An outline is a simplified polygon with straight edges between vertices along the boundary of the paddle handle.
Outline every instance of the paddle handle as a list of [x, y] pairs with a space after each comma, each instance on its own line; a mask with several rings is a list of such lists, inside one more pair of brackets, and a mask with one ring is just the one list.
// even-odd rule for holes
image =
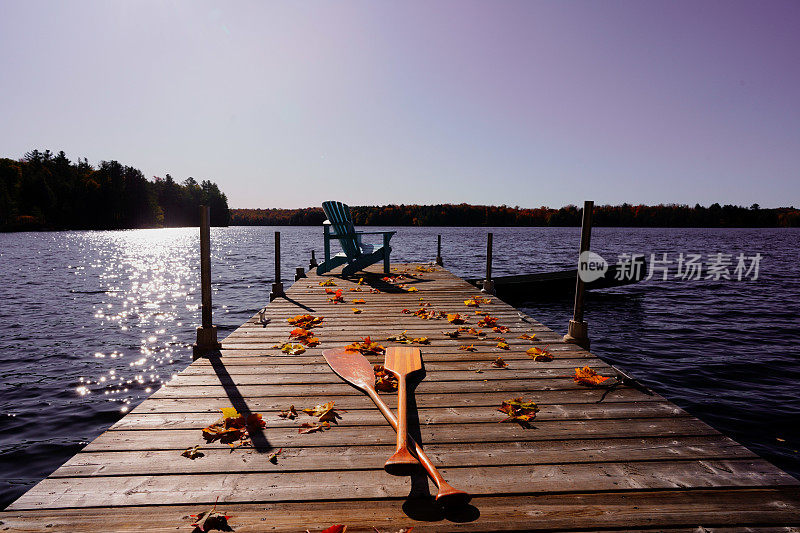
[[407, 403], [408, 399], [407, 392], [407, 383], [404, 375], [399, 377], [403, 378], [398, 380], [398, 417], [397, 440], [397, 452], [407, 451], [408, 447], [408, 408]]
[[[406, 433], [407, 442], [414, 450], [415, 454], [425, 469], [428, 474], [437, 486], [439, 490], [436, 497], [437, 501], [446, 498], [466, 503], [471, 498], [469, 494], [454, 488], [447, 483], [435, 466], [418, 443]], [[399, 427], [398, 420], [374, 388], [368, 388], [364, 389], [380, 411], [389, 424], [397, 431]]]

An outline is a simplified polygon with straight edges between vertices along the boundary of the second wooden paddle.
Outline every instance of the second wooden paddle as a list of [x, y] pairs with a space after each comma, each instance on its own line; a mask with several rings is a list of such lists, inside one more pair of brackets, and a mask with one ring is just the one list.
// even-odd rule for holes
[[[342, 349], [323, 350], [323, 355], [332, 370], [344, 380], [365, 393], [369, 396], [392, 427], [397, 431], [398, 427], [398, 422], [393, 413], [375, 390], [375, 377], [372, 364], [361, 354], [357, 352], [348, 352]], [[435, 501], [445, 504], [457, 504], [469, 502], [471, 496], [467, 493], [454, 488], [447, 483], [420, 446], [410, 437], [408, 441], [422, 465], [439, 489]]]
[[397, 445], [395, 453], [385, 462], [384, 469], [389, 473], [395, 475], [408, 475], [418, 463], [416, 459], [410, 452], [408, 448], [408, 434], [407, 377], [411, 374], [422, 369], [421, 351], [417, 348], [409, 347], [391, 347], [386, 349], [385, 356], [384, 369], [398, 377], [398, 414]]

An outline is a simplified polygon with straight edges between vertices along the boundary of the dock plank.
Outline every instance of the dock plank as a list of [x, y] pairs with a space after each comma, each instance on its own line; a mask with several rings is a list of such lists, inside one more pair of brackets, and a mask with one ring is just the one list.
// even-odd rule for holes
[[[800, 522], [800, 482], [651, 391], [609, 380], [610, 387], [586, 388], [573, 381], [574, 367], [590, 365], [603, 375], [615, 376], [615, 369], [593, 354], [566, 343], [546, 327], [494, 297], [478, 308], [510, 329], [505, 334], [486, 330], [487, 337], [450, 339], [442, 333], [457, 328], [443, 319], [423, 320], [402, 310], [426, 309], [463, 315], [473, 328], [481, 317], [463, 301], [482, 296], [475, 288], [440, 267], [434, 272], [419, 272], [414, 265], [395, 265], [393, 272], [413, 276], [405, 285], [419, 290], [411, 293], [383, 281], [377, 271], [365, 275], [365, 286], [333, 276], [310, 275], [291, 286], [287, 299], [278, 299], [223, 340], [222, 356], [196, 361], [0, 514], [0, 529], [11, 531], [189, 531], [190, 517], [218, 501], [236, 531], [318, 531], [334, 523], [348, 524], [348, 531], [396, 530], [413, 525], [418, 531], [546, 531], [639, 530], [792, 531]], [[410, 337], [428, 337], [429, 344], [421, 345], [426, 374], [415, 390], [411, 430], [451, 484], [476, 495], [470, 506], [443, 510], [424, 497], [436, 488], [420, 473], [407, 477], [388, 476], [381, 466], [394, 447], [395, 436], [368, 399], [334, 375], [321, 358], [323, 349], [342, 346], [367, 335], [387, 346], [396, 345], [386, 338], [406, 330]], [[234, 449], [219, 443], [205, 444], [199, 430], [219, 418], [219, 408], [233, 407], [263, 414], [266, 424], [251, 447]], [[314, 331], [322, 343], [301, 355], [289, 356], [272, 347], [289, 339], [288, 317], [310, 311], [326, 318]], [[301, 409], [333, 400], [342, 417], [328, 432], [299, 435], [298, 424], [309, 419], [286, 420], [277, 415], [292, 404]], [[518, 396], [537, 401], [541, 410], [529, 428], [501, 421], [505, 416], [496, 409], [503, 400]], [[332, 304], [319, 283], [330, 278], [344, 291], [345, 304]], [[524, 351], [533, 346], [547, 349], [556, 357], [550, 362], [534, 362]], [[200, 444], [203, 457], [193, 460], [180, 457], [182, 450]], [[500, 355], [510, 366], [502, 370], [489, 365]], [[351, 313], [355, 297], [365, 300], [360, 314]], [[498, 348], [496, 336], [506, 338], [510, 350]], [[458, 350], [461, 344], [475, 345], [474, 353]], [[385, 393], [385, 401], [394, 408], [396, 396]], [[282, 448], [276, 464], [269, 461], [271, 453]], [[522, 333], [535, 333], [535, 340], [518, 339]]]

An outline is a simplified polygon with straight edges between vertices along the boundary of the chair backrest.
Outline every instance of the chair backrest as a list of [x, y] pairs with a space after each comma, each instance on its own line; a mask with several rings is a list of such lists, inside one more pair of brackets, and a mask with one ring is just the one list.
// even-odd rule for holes
[[343, 250], [348, 257], [357, 257], [360, 253], [360, 247], [355, 234], [355, 229], [352, 222], [350, 214], [349, 206], [340, 202], [332, 201], [327, 201], [322, 204], [325, 214], [335, 234], [338, 239]]

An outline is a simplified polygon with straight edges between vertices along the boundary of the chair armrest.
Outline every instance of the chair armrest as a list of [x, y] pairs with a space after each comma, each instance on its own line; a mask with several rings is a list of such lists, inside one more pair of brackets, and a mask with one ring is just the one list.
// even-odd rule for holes
[[380, 232], [382, 231], [372, 232], [363, 232], [357, 231], [356, 234], [359, 235], [374, 235], [372, 234], [379, 235], [388, 234], [393, 235], [397, 233], [397, 231], [388, 231]]

